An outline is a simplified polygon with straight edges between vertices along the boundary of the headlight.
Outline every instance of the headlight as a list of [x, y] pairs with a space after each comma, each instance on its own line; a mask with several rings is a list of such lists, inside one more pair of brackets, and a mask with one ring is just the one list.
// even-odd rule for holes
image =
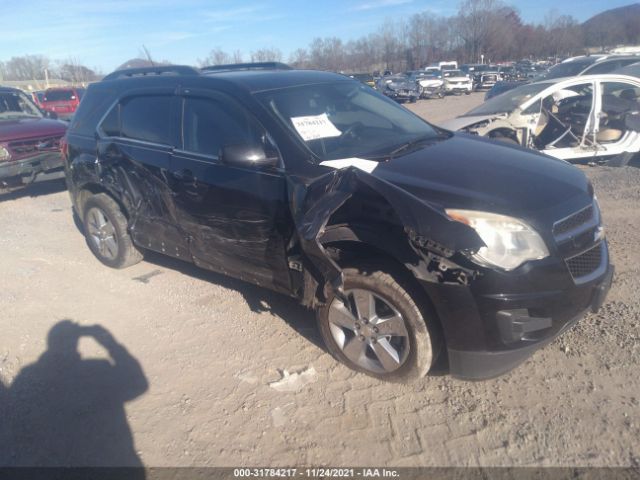
[[472, 256], [478, 263], [489, 266], [496, 266], [505, 270], [513, 270], [527, 261], [541, 259], [549, 256], [549, 252], [543, 240], [535, 230], [524, 222], [515, 218], [486, 212], [467, 210], [446, 209], [446, 213], [452, 219], [465, 224], [473, 228], [484, 242], [486, 246], [482, 247]]
[[11, 156], [9, 152], [5, 147], [1, 146], [0, 147], [0, 161], [6, 161], [10, 160]]

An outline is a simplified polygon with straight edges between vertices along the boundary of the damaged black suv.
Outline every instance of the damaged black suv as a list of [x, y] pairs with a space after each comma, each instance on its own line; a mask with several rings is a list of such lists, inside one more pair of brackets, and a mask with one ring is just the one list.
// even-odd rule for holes
[[316, 311], [319, 328], [329, 351], [349, 367], [385, 379], [406, 379], [427, 373], [441, 353], [447, 356], [450, 372], [459, 378], [480, 379], [504, 373], [570, 327], [585, 311], [599, 309], [611, 284], [612, 273], [597, 200], [583, 172], [565, 162], [481, 138], [440, 130], [360, 82], [336, 74], [247, 65], [210, 71], [175, 66], [115, 72], [89, 88], [69, 128], [64, 147], [66, 177], [74, 209], [83, 223], [87, 244], [101, 263], [120, 269], [142, 260], [144, 250], [153, 250], [287, 294]]

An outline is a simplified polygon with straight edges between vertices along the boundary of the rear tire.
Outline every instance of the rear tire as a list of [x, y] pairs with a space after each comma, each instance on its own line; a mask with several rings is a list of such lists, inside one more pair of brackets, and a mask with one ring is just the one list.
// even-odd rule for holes
[[94, 255], [104, 264], [112, 268], [121, 269], [139, 263], [143, 258], [143, 254], [134, 244], [128, 232], [128, 221], [117, 203], [108, 194], [100, 193], [89, 197], [84, 204], [83, 221], [83, 228], [87, 244]]
[[408, 382], [425, 376], [434, 364], [441, 347], [439, 328], [435, 315], [427, 305], [422, 305], [416, 292], [410, 287], [403, 277], [384, 264], [361, 262], [356, 265], [343, 268], [345, 294], [349, 305], [333, 295], [316, 313], [319, 329], [329, 352], [338, 360], [352, 369], [386, 381]]

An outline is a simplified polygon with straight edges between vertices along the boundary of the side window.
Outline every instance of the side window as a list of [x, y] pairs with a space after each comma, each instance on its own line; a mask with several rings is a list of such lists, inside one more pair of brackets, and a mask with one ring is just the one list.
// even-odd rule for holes
[[219, 156], [222, 148], [227, 145], [264, 145], [266, 137], [263, 130], [251, 116], [243, 109], [230, 103], [211, 99], [195, 97], [186, 97], [183, 101], [183, 117], [182, 130], [183, 150], [210, 156]]
[[100, 129], [103, 135], [107, 136], [114, 137], [120, 136], [120, 105], [118, 104], [113, 107], [109, 113], [104, 119], [100, 126]]
[[152, 96], [144, 96], [134, 97], [127, 99], [122, 103], [120, 108], [121, 132], [121, 137], [161, 144], [171, 144], [171, 96], [150, 95]]
[[609, 73], [621, 67], [620, 62], [616, 61], [604, 61], [593, 66], [586, 70], [583, 74], [585, 75], [590, 74], [588, 75], [595, 74], [602, 74]]

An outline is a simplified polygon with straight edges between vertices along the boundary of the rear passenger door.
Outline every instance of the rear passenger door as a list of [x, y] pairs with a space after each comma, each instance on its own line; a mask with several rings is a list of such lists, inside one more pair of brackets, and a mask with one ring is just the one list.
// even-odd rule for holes
[[177, 108], [178, 98], [174, 94], [174, 89], [159, 89], [139, 94], [131, 93], [121, 98], [105, 117], [99, 126], [98, 157], [101, 176], [107, 184], [111, 183], [124, 189], [122, 195], [127, 203], [130, 216], [130, 230], [135, 243], [145, 248], [181, 258], [189, 258], [188, 239], [180, 230], [173, 202], [172, 193], [167, 182], [167, 173], [170, 166], [171, 155], [178, 139], [177, 128]]
[[181, 125], [180, 134], [180, 148], [175, 150], [171, 165], [172, 188], [180, 224], [190, 237], [191, 254], [196, 264], [283, 292], [290, 292], [289, 272], [285, 252], [285, 242], [290, 236], [291, 225], [287, 205], [286, 182], [281, 168], [240, 167], [225, 164], [221, 157], [222, 148], [229, 145], [251, 145], [262, 144], [275, 149], [265, 130], [245, 107], [225, 95], [191, 90], [180, 98]]

